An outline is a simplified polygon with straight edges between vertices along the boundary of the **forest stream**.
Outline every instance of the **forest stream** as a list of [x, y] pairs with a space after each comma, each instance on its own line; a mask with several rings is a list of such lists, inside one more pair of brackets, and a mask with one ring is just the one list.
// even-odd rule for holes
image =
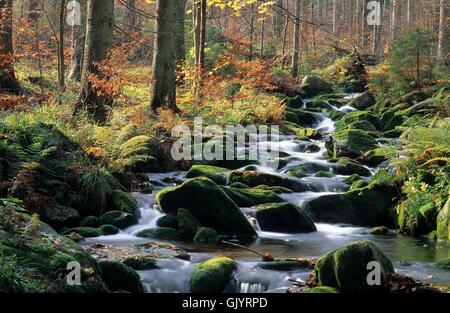
[[[450, 281], [450, 272], [435, 267], [434, 263], [440, 259], [448, 257], [449, 250], [445, 243], [432, 241], [422, 238], [415, 238], [395, 233], [387, 235], [374, 235], [369, 232], [370, 228], [352, 226], [354, 225], [316, 223], [317, 232], [302, 234], [292, 234], [261, 231], [249, 208], [241, 208], [242, 212], [248, 217], [258, 234], [258, 239], [246, 246], [252, 250], [264, 253], [270, 253], [276, 258], [318, 258], [331, 251], [351, 242], [367, 239], [373, 241], [392, 261], [396, 272], [427, 283], [448, 285]], [[138, 271], [146, 292], [189, 292], [189, 279], [195, 264], [219, 255], [226, 255], [235, 259], [238, 265], [235, 275], [236, 280], [227, 287], [226, 291], [243, 293], [284, 292], [293, 285], [292, 281], [298, 280], [307, 281], [311, 270], [305, 269], [285, 271], [263, 269], [260, 265], [261, 257], [249, 251], [233, 246], [177, 242], [173, 242], [178, 247], [189, 253], [190, 257], [189, 261], [178, 258], [157, 259], [158, 269]], [[98, 244], [130, 249], [136, 244], [149, 242], [149, 240], [134, 236], [141, 230], [156, 227], [156, 220], [164, 215], [156, 208], [155, 194], [160, 190], [174, 186], [173, 181], [181, 182], [186, 179], [186, 172], [169, 172], [165, 173], [149, 173], [148, 177], [157, 187], [152, 194], [132, 193], [139, 205], [141, 216], [138, 224], [130, 227], [114, 235], [86, 239], [83, 243], [86, 247]], [[283, 199], [301, 207], [306, 203], [322, 195], [348, 191], [348, 186], [343, 181], [349, 176], [337, 175], [330, 177], [317, 177], [313, 174], [300, 179], [315, 188], [316, 192], [311, 191], [298, 193], [282, 194]], [[280, 135], [277, 143], [259, 142], [260, 145], [273, 144], [281, 152], [295, 157], [300, 160], [291, 162], [276, 172], [282, 176], [291, 167], [306, 161], [328, 166], [332, 172], [332, 164], [324, 160], [325, 143], [322, 139], [315, 142], [321, 149], [317, 153], [299, 152], [303, 143], [295, 140], [293, 136]], [[335, 132], [334, 122], [324, 113], [315, 113], [317, 121], [315, 128], [326, 134]], [[379, 138], [379, 145], [396, 144], [395, 139]], [[274, 173], [274, 169], [259, 165], [256, 171]], [[356, 110], [348, 106], [333, 109], [346, 113]], [[383, 164], [376, 168], [369, 168], [374, 174]], [[308, 106], [308, 100], [304, 100], [304, 107]], [[356, 94], [348, 94], [349, 99]]]

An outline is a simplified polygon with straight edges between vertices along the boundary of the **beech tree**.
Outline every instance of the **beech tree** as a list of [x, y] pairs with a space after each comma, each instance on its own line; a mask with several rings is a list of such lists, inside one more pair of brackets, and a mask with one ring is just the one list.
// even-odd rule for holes
[[15, 93], [20, 93], [20, 88], [15, 75], [14, 66], [14, 61], [12, 33], [12, 10], [13, 0], [0, 0], [0, 90]]
[[82, 70], [82, 86], [77, 107], [85, 107], [89, 113], [91, 113], [96, 121], [102, 123], [106, 121], [106, 105], [112, 105], [112, 97], [102, 92], [93, 84], [93, 80], [100, 80], [104, 78], [104, 74], [101, 69], [100, 63], [106, 60], [109, 53], [113, 46], [114, 3], [114, 0], [105, 0], [101, 1], [95, 0], [88, 0], [87, 7], [87, 19], [86, 26], [85, 45]]
[[301, 0], [296, 0], [295, 7], [295, 26], [293, 42], [293, 46], [292, 67], [292, 76], [296, 78], [298, 77], [298, 72], [300, 53], [300, 20], [301, 4]]

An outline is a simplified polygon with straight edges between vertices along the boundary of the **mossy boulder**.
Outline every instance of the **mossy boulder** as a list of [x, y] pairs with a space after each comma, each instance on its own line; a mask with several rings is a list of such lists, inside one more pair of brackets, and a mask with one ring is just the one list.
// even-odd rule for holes
[[368, 166], [373, 167], [377, 166], [391, 158], [395, 157], [395, 151], [381, 148], [376, 148], [378, 149], [371, 150], [365, 153], [363, 157], [363, 162]]
[[178, 235], [178, 230], [176, 229], [171, 228], [167, 227], [158, 227], [160, 228], [155, 228], [145, 229], [140, 231], [135, 235], [138, 237], [150, 239], [162, 240], [171, 241], [176, 241], [180, 239]]
[[305, 208], [315, 221], [319, 222], [334, 223], [346, 223], [363, 226], [370, 226], [389, 225], [393, 224], [392, 212], [393, 200], [394, 196], [390, 186], [379, 184], [371, 184], [368, 186], [360, 189], [356, 189], [340, 194], [333, 194], [321, 196], [306, 203]]
[[361, 176], [357, 174], [353, 174], [349, 176], [350, 177], [345, 178], [344, 182], [349, 185], [351, 185], [357, 181], [361, 180]]
[[225, 194], [223, 190], [212, 181], [207, 178], [200, 177], [189, 180], [179, 186], [162, 190], [156, 196], [156, 200], [161, 211], [167, 214], [175, 214], [179, 208], [183, 208], [192, 213], [202, 226], [214, 228], [220, 235], [234, 236], [255, 237], [256, 233], [252, 226], [234, 202]]
[[129, 227], [138, 223], [138, 219], [133, 215], [129, 213], [124, 212], [115, 210], [116, 211], [111, 211], [104, 214], [100, 217], [100, 223], [103, 225], [113, 225], [121, 229], [123, 229]]
[[409, 201], [405, 201], [398, 206], [397, 211], [399, 212], [398, 217], [398, 224], [401, 231], [409, 235], [414, 236], [419, 236], [424, 235], [436, 229], [436, 219], [438, 214], [438, 210], [435, 205], [432, 201], [421, 204], [423, 205], [418, 205], [414, 203], [410, 203]]
[[[382, 128], [383, 124], [379, 117], [374, 114], [370, 112], [362, 111], [356, 111], [349, 113], [343, 117], [340, 121], [336, 123], [337, 130], [340, 130], [348, 128], [359, 128], [363, 130], [372, 131], [379, 130]], [[357, 124], [363, 122], [371, 124], [370, 125], [366, 124]], [[367, 127], [369, 129], [363, 129]]]
[[359, 95], [354, 98], [353, 99], [349, 104], [349, 105], [358, 110], [363, 110], [367, 109], [372, 106], [375, 105], [376, 101], [374, 97], [371, 93], [366, 91]]
[[197, 232], [193, 240], [194, 242], [199, 243], [216, 243], [218, 240], [218, 234], [214, 229], [205, 227], [200, 227]]
[[383, 129], [384, 133], [385, 132], [391, 131], [396, 129], [396, 127], [403, 125], [406, 120], [406, 117], [402, 114], [395, 114], [388, 120], [387, 120]]
[[337, 162], [337, 164], [340, 164], [345, 166], [347, 170], [346, 174], [351, 175], [356, 174], [360, 176], [367, 177], [373, 176], [370, 170], [363, 165], [360, 164], [355, 161], [352, 160], [347, 158], [340, 158]]
[[178, 229], [178, 220], [176, 216], [170, 215], [165, 215], [161, 217], [156, 221], [156, 225], [159, 227], [167, 227], [171, 228]]
[[236, 264], [235, 261], [227, 257], [217, 257], [197, 265], [190, 278], [189, 283], [190, 291], [193, 293], [222, 293], [225, 289], [228, 283], [231, 281], [233, 273], [236, 268]]
[[252, 171], [242, 171], [238, 170], [230, 173], [227, 184], [229, 185], [235, 182], [243, 183], [251, 187], [256, 187], [261, 185], [272, 186], [277, 186], [287, 188], [293, 191], [300, 192], [311, 191], [311, 187], [306, 184], [291, 178], [275, 174], [264, 173]]
[[210, 179], [219, 185], [225, 185], [227, 180], [227, 175], [229, 171], [228, 169], [214, 166], [204, 165], [195, 165], [190, 168], [190, 169], [187, 174], [186, 178], [206, 177]]
[[112, 235], [116, 234], [120, 232], [120, 229], [113, 225], [103, 225], [99, 227], [99, 229], [103, 235]]
[[281, 271], [293, 271], [301, 269], [309, 269], [314, 264], [314, 260], [306, 259], [282, 259], [280, 260], [258, 263], [258, 267], [266, 270]]
[[79, 227], [91, 227], [96, 228], [100, 226], [100, 221], [99, 217], [93, 216], [87, 216], [79, 223]]
[[102, 272], [102, 277], [105, 282], [107, 287], [112, 291], [126, 292], [137, 293], [143, 293], [144, 289], [139, 276], [138, 273], [131, 268], [125, 265], [118, 261], [100, 261], [99, 265]]
[[199, 227], [199, 223], [195, 217], [196, 216], [193, 216], [191, 212], [182, 208], [180, 208], [177, 213], [178, 227], [178, 234], [181, 239], [188, 241], [192, 241], [197, 232], [197, 231]]
[[72, 208], [59, 205], [51, 205], [53, 206], [46, 207], [43, 211], [41, 215], [41, 219], [47, 223], [55, 229], [59, 230], [64, 227], [71, 227], [76, 226], [76, 223], [80, 220], [80, 216], [78, 211]]
[[444, 206], [440, 211], [437, 218], [437, 237], [440, 239], [447, 240], [445, 241], [450, 242], [450, 197]]
[[447, 258], [439, 260], [436, 264], [437, 267], [440, 268], [448, 270], [450, 270], [450, 258]]
[[297, 134], [295, 138], [295, 140], [302, 140], [305, 138], [311, 139], [314, 140], [318, 140], [322, 139], [323, 136], [322, 135], [320, 132], [313, 128], [305, 128], [297, 132]]
[[366, 152], [374, 149], [378, 147], [378, 144], [374, 137], [369, 133], [365, 131], [357, 129], [347, 129], [336, 132], [332, 139], [326, 142], [326, 147], [329, 155], [333, 157], [343, 157], [356, 158], [362, 156]]
[[114, 190], [111, 196], [111, 202], [113, 207], [113, 211], [116, 210], [120, 211], [136, 216], [139, 214], [137, 201], [136, 201], [130, 193], [120, 190]]
[[389, 229], [385, 226], [380, 226], [378, 227], [374, 227], [369, 230], [369, 234], [376, 235], [388, 235], [390, 233]]
[[[290, 121], [287, 121], [295, 124], [290, 128], [294, 128], [294, 131], [287, 132], [289, 133], [293, 135], [294, 135], [298, 132], [295, 130], [295, 126], [310, 127], [312, 127], [317, 124], [318, 121], [314, 113], [308, 111], [304, 109], [294, 109], [288, 108], [287, 111], [294, 113], [297, 117], [294, 122]], [[289, 127], [289, 123], [284, 123], [286, 127]], [[297, 128], [300, 129], [302, 128]]]
[[370, 185], [370, 183], [368, 181], [361, 179], [352, 183], [350, 190], [360, 189], [366, 187]]
[[303, 79], [301, 83], [301, 87], [304, 93], [309, 97], [313, 97], [319, 95], [319, 94], [328, 93], [332, 91], [332, 87], [329, 83], [315, 75], [308, 75], [303, 78]]
[[290, 233], [305, 233], [317, 231], [317, 230], [308, 213], [302, 209], [288, 202], [281, 203], [273, 203], [265, 204], [254, 207], [257, 220], [262, 230], [267, 231]]
[[301, 96], [298, 95], [294, 97], [290, 97], [286, 99], [286, 107], [293, 108], [300, 108], [302, 107], [304, 103], [301, 97]]
[[98, 237], [102, 236], [102, 232], [101, 230], [97, 228], [87, 227], [76, 227], [78, 228], [74, 228], [64, 231], [63, 234], [65, 235], [69, 235], [73, 233], [74, 233], [84, 238], [87, 238]]
[[285, 111], [285, 116], [284, 120], [288, 122], [296, 124], [300, 124], [299, 118], [295, 112], [289, 111]]
[[155, 258], [151, 256], [141, 255], [137, 255], [139, 256], [132, 256], [128, 257], [122, 261], [123, 264], [137, 271], [143, 270], [147, 270], [158, 269], [157, 263]]
[[230, 188], [223, 187], [222, 190], [240, 207], [249, 207], [265, 203], [278, 202], [283, 202], [284, 200], [276, 193], [271, 190], [258, 187], [256, 188], [238, 188], [228, 187]]
[[[329, 253], [320, 259], [318, 261], [314, 269], [316, 278], [319, 284], [323, 286], [328, 286], [336, 288], [343, 292], [354, 293], [386, 291], [387, 287], [388, 274], [395, 272], [391, 262], [373, 242], [369, 241], [358, 241], [349, 244]], [[377, 262], [380, 267], [380, 285], [376, 285], [372, 286], [367, 283], [367, 278], [373, 268], [367, 269], [369, 262]]]
[[320, 294], [329, 293], [337, 293], [337, 290], [334, 288], [326, 286], [317, 286], [319, 287], [308, 288], [303, 291], [303, 293], [311, 293], [315, 294], [316, 293]]

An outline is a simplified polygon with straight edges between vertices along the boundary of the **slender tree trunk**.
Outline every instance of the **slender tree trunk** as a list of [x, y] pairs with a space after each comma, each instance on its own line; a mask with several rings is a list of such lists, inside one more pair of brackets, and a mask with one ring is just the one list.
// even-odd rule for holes
[[152, 70], [152, 90], [150, 102], [150, 108], [154, 113], [160, 108], [170, 108], [177, 112], [176, 101], [176, 73], [175, 50], [175, 33], [176, 26], [174, 13], [177, 0], [158, 0], [156, 9], [157, 15], [156, 25], [155, 48]]
[[19, 93], [21, 89], [15, 75], [14, 66], [14, 53], [12, 35], [12, 8], [13, 0], [0, 0], [0, 63], [0, 90], [13, 93]]
[[337, 0], [333, 0], [333, 35], [336, 35], [337, 31]]
[[254, 36], [254, 27], [255, 13], [254, 6], [253, 2], [250, 6], [250, 21], [249, 40], [249, 60], [252, 60], [253, 58], [253, 54]]
[[447, 60], [448, 54], [448, 45], [449, 45], [448, 41], [449, 39], [448, 24], [447, 19], [448, 21], [448, 10], [446, 2], [446, 0], [440, 0], [439, 28], [438, 51], [437, 55], [438, 55], [438, 60], [443, 61]]
[[[287, 36], [289, 24], [290, 17], [289, 19], [289, 14], [285, 14], [285, 20], [283, 36], [282, 53], [282, 64], [283, 68], [284, 68], [286, 64], [285, 61], [287, 61], [286, 58], [286, 52]], [[286, 10], [289, 10], [289, 0], [286, 0]]]
[[205, 59], [206, 37], [206, 28], [207, 6], [207, 0], [194, 0], [195, 23], [194, 28], [195, 63], [198, 68], [203, 69], [205, 64]]
[[281, 37], [283, 29], [284, 14], [283, 9], [283, 0], [276, 0], [275, 5], [273, 16], [273, 32], [274, 36], [278, 38]]
[[265, 15], [263, 15], [261, 19], [260, 37], [260, 45], [259, 58], [261, 61], [264, 57], [264, 53], [265, 35]]
[[186, 58], [185, 35], [185, 24], [186, 4], [186, 0], [177, 0], [175, 6], [175, 21], [176, 25], [175, 34], [175, 51], [177, 67], [180, 68], [185, 62]]
[[[124, 14], [123, 18], [125, 26], [125, 29], [130, 33], [136, 33], [137, 31], [137, 16], [135, 8], [136, 8], [136, 0], [126, 0], [125, 3]], [[126, 41], [129, 41], [129, 37], [127, 37]]]
[[64, 46], [64, 36], [65, 26], [66, 6], [66, 2], [65, 0], [61, 0], [60, 8], [59, 23], [59, 30], [58, 53], [58, 62], [59, 68], [58, 72], [59, 74], [59, 78], [58, 76], [60, 90], [63, 91], [65, 87], [65, 69]]
[[206, 41], [206, 37], [207, 33], [206, 30], [207, 22], [206, 24], [207, 18], [207, 0], [201, 0], [201, 29], [200, 36], [201, 34], [200, 45], [200, 49], [199, 54], [200, 54], [199, 58], [200, 62], [200, 66], [203, 70], [205, 67], [205, 57]]
[[114, 3], [114, 0], [105, 0], [101, 1], [95, 0], [88, 0], [87, 9], [87, 18], [84, 55], [83, 59], [82, 76], [82, 87], [78, 103], [77, 108], [84, 107], [93, 116], [96, 121], [102, 123], [106, 121], [106, 105], [111, 105], [113, 101], [112, 97], [99, 90], [92, 83], [92, 79], [103, 79], [104, 75], [99, 67], [99, 63], [105, 61], [113, 46]]
[[292, 75], [294, 78], [298, 78], [299, 70], [300, 47], [300, 22], [301, 4], [301, 0], [296, 0], [295, 5], [295, 18], [294, 27], [293, 48], [293, 52], [291, 69]]

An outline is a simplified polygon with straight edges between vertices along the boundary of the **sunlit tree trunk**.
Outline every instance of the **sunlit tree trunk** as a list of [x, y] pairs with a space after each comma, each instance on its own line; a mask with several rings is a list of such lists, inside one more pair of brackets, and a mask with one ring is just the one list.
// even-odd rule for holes
[[14, 65], [12, 30], [12, 8], [13, 0], [0, 0], [0, 70], [0, 90], [13, 93], [20, 93], [20, 87], [15, 76]]
[[177, 0], [175, 6], [175, 28], [176, 26], [175, 33], [175, 53], [176, 57], [177, 67], [180, 67], [184, 63], [186, 58], [185, 35], [185, 22], [186, 4], [186, 0]]
[[175, 8], [177, 0], [158, 0], [156, 9], [157, 13], [155, 44], [155, 50], [153, 58], [152, 75], [152, 90], [150, 102], [150, 108], [154, 113], [160, 108], [168, 108], [176, 110], [176, 73], [175, 50]]
[[106, 121], [106, 105], [112, 104], [112, 97], [103, 93], [99, 93], [99, 90], [93, 86], [92, 79], [103, 79], [104, 75], [100, 69], [99, 64], [107, 59], [108, 54], [111, 50], [113, 46], [114, 3], [114, 0], [105, 0], [101, 1], [95, 0], [89, 0], [87, 6], [87, 19], [85, 41], [85, 45], [81, 78], [82, 80], [82, 87], [77, 108], [84, 107], [92, 115], [96, 121], [102, 123]]
[[438, 59], [442, 61], [446, 61], [448, 54], [448, 48], [449, 42], [448, 44], [449, 37], [448, 24], [447, 19], [448, 21], [448, 2], [445, 0], [440, 0], [439, 28], [438, 51]]

